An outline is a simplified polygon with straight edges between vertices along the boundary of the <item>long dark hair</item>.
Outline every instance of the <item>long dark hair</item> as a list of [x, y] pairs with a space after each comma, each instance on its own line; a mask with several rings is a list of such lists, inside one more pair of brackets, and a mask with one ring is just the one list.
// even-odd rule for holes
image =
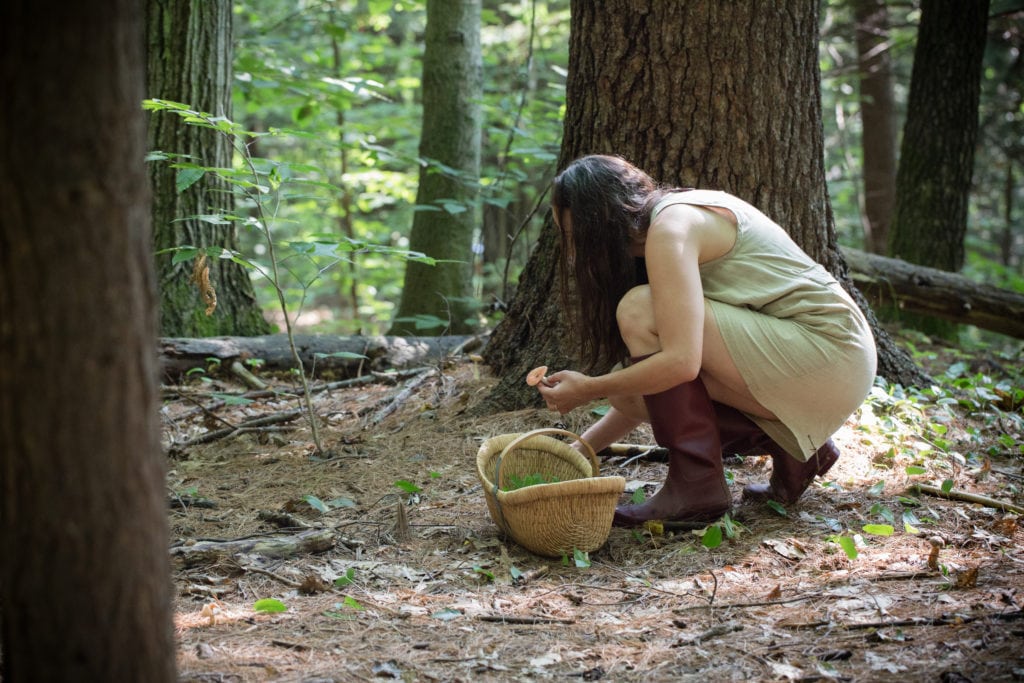
[[562, 258], [560, 264], [562, 305], [580, 346], [581, 359], [589, 370], [606, 367], [625, 358], [629, 353], [619, 333], [616, 317], [617, 303], [630, 288], [647, 280], [641, 265], [629, 252], [632, 241], [649, 229], [651, 208], [665, 191], [646, 173], [618, 156], [589, 155], [572, 162], [553, 181], [552, 208], [561, 222], [571, 213], [571, 231], [561, 230]]

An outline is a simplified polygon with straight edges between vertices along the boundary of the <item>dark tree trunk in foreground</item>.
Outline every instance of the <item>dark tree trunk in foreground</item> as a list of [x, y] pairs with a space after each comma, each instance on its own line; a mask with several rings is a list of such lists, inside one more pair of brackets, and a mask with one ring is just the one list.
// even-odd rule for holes
[[[840, 278], [868, 308], [850, 281], [837, 244], [824, 175], [818, 63], [818, 5], [800, 0], [727, 4], [716, 0], [677, 2], [615, 0], [599, 3], [573, 1], [566, 117], [560, 167], [587, 153], [620, 154], [664, 183], [725, 190], [749, 201], [781, 224], [807, 252]], [[485, 357], [501, 380], [491, 396], [491, 407], [509, 409], [538, 404], [535, 391], [526, 387], [522, 377], [531, 367], [542, 363], [557, 368], [573, 365], [561, 343], [565, 336], [556, 293], [557, 236], [549, 222], [520, 280], [518, 294], [505, 320], [496, 328]], [[893, 379], [916, 381], [921, 373], [873, 321], [880, 348], [880, 372]]]
[[156, 328], [142, 101], [144, 16], [141, 4], [122, 0], [100, 3], [68, 3], [50, 14], [27, 0], [9, 0], [0, 5], [0, 169], [0, 358], [0, 494], [0, 603], [2, 607], [0, 680], [9, 681], [175, 681], [175, 654], [170, 612], [170, 578], [163, 457], [160, 450], [155, 355]]
[[[897, 191], [888, 256], [954, 273], [963, 266], [968, 204], [978, 128], [978, 110], [982, 61], [987, 34], [989, 0], [968, 0], [952, 3], [945, 0], [923, 0], [897, 179]], [[900, 316], [904, 323], [940, 333], [944, 327], [914, 316]]]
[[[231, 117], [232, 55], [232, 3], [228, 0], [147, 0], [148, 41], [146, 97], [176, 101], [213, 115]], [[210, 259], [210, 277], [217, 296], [217, 309], [207, 316], [206, 307], [192, 278], [192, 262], [172, 263], [171, 252], [156, 256], [160, 299], [160, 332], [168, 336], [260, 335], [270, 330], [258, 305], [247, 269], [228, 259]], [[215, 225], [194, 217], [232, 212], [234, 202], [226, 182], [210, 173], [180, 194], [176, 186], [177, 172], [165, 162], [150, 162], [149, 170], [153, 196], [154, 245], [157, 251], [183, 246], [205, 247], [218, 246], [235, 251], [239, 250], [235, 223]], [[231, 141], [218, 132], [185, 124], [180, 117], [167, 112], [149, 115], [149, 149], [167, 153], [191, 155], [191, 162], [213, 167], [232, 167]]]

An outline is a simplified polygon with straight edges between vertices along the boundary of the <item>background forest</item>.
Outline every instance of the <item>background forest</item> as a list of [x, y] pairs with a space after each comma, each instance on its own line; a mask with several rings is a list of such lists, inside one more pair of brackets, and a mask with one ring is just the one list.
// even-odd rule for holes
[[[482, 61], [479, 179], [459, 177], [460, 172], [422, 155], [424, 3], [376, 1], [288, 3], [253, 0], [234, 3], [231, 88], [234, 126], [252, 133], [246, 153], [283, 173], [273, 201], [271, 226], [282, 265], [281, 283], [299, 329], [330, 334], [446, 333], [463, 323], [490, 328], [502, 314], [547, 212], [544, 194], [555, 169], [562, 128], [568, 49], [569, 1], [485, 2], [479, 26]], [[827, 180], [840, 244], [885, 254], [885, 243], [874, 242], [890, 217], [870, 214], [869, 193], [879, 186], [866, 183], [862, 111], [876, 95], [862, 92], [865, 64], [883, 76], [882, 89], [891, 95], [873, 115], [892, 131], [888, 172], [894, 175], [898, 140], [906, 112], [920, 9], [917, 2], [891, 3], [832, 1], [823, 3], [820, 49]], [[1021, 58], [1022, 33], [1014, 14], [992, 6], [980, 85], [979, 125], [970, 192], [963, 273], [976, 281], [1023, 293], [1022, 258], [1024, 237], [1019, 218], [1024, 75]], [[410, 252], [410, 233], [417, 213], [436, 213], [471, 225], [457, 251], [472, 259], [471, 286], [459, 293], [470, 297], [469, 321], [416, 310], [395, 322], [407, 264], [425, 249]], [[255, 274], [269, 271], [266, 242], [250, 222], [243, 224], [236, 254], [251, 267], [260, 308], [276, 327], [283, 330], [282, 314], [271, 280]], [[451, 175], [473, 186], [468, 194], [416, 203], [421, 169]], [[884, 8], [887, 17], [868, 48], [858, 45], [858, 17], [863, 32], [865, 8]], [[197, 336], [203, 332], [170, 324], [165, 316], [165, 336]], [[188, 163], [178, 170], [178, 193], [195, 181]], [[196, 291], [182, 305], [202, 311]], [[243, 196], [238, 213], [255, 210]], [[239, 169], [245, 160], [235, 153], [232, 162]], [[183, 260], [195, 254], [187, 250], [173, 258]], [[195, 243], [160, 244], [170, 249]]]
[[[580, 434], [604, 406], [589, 404], [564, 415], [513, 401], [488, 403], [507, 383], [536, 398], [522, 380], [532, 361], [562, 363], [546, 189], [557, 166], [583, 152], [611, 147], [683, 185], [689, 177], [713, 178], [768, 209], [847, 286], [842, 260], [857, 248], [963, 273], [957, 287], [988, 287], [1004, 296], [1001, 321], [1019, 331], [1023, 315], [1021, 0], [117, 1], [66, 5], [56, 14], [26, 0], [0, 3], [0, 680], [1021, 680], [1021, 333], [936, 328], [950, 339], [911, 332], [907, 314], [872, 327], [916, 384], [881, 372], [867, 400], [835, 436], [845, 456], [795, 506], [764, 505], [736, 498], [731, 512], [703, 529], [616, 529], [594, 554], [541, 558], [504, 535], [489, 515], [474, 458], [493, 436], [556, 427]], [[600, 455], [601, 474], [622, 474], [631, 498], [653, 492], [665, 475], [646, 425]], [[257, 351], [224, 355], [216, 345], [278, 343], [277, 328], [323, 333], [304, 338], [314, 364], [323, 354], [355, 362], [356, 374], [299, 371], [300, 355], [252, 372], [266, 358]], [[767, 476], [768, 458], [728, 458], [727, 480], [736, 491]], [[314, 354], [311, 341], [354, 342], [357, 353]], [[371, 342], [424, 355], [368, 359]], [[981, 308], [951, 289], [960, 316]], [[687, 121], [676, 116], [680, 103], [700, 105]], [[205, 351], [171, 357], [176, 344]]]

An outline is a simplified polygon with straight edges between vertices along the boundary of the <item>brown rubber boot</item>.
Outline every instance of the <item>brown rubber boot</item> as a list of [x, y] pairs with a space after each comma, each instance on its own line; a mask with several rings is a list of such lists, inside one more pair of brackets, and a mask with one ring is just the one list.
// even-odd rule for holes
[[724, 477], [721, 443], [714, 408], [700, 377], [657, 394], [644, 396], [656, 442], [669, 451], [669, 469], [665, 482], [659, 491], [644, 503], [617, 507], [612, 525], [631, 527], [652, 520], [679, 522], [707, 522], [716, 520], [731, 509], [732, 498]]
[[805, 462], [801, 462], [772, 441], [768, 451], [772, 458], [772, 471], [769, 483], [748, 484], [743, 491], [743, 498], [754, 500], [773, 500], [788, 506], [796, 502], [817, 476], [821, 476], [828, 472], [838, 459], [840, 452], [830, 438]]
[[772, 500], [788, 505], [795, 503], [817, 476], [823, 476], [838, 460], [839, 452], [830, 438], [805, 464], [796, 459], [775, 442], [752, 420], [736, 408], [714, 401], [715, 416], [719, 426], [723, 457], [731, 454], [748, 455], [766, 453], [772, 456], [772, 473], [769, 483], [750, 484], [744, 487], [743, 498], [755, 500]]

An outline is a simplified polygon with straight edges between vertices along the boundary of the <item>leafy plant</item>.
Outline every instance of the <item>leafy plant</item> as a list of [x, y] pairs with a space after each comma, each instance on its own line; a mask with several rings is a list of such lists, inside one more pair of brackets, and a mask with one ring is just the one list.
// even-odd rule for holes
[[521, 476], [510, 475], [506, 486], [502, 490], [507, 491], [511, 491], [530, 486], [542, 484], [557, 483], [560, 481], [555, 475], [546, 475], [542, 473], [533, 473]]
[[[318, 167], [307, 164], [294, 164], [254, 157], [249, 150], [256, 141], [269, 136], [303, 136], [300, 131], [277, 129], [266, 132], [251, 131], [225, 117], [198, 111], [185, 104], [159, 99], [148, 99], [142, 104], [148, 111], [176, 114], [188, 125], [214, 130], [225, 137], [233, 147], [240, 164], [236, 169], [205, 166], [167, 152], [152, 151], [149, 160], [167, 160], [177, 171], [177, 190], [183, 192], [206, 174], [215, 175], [226, 182], [240, 197], [240, 204], [250, 207], [251, 213], [247, 216], [226, 213], [196, 216], [200, 220], [215, 224], [237, 222], [259, 234], [267, 257], [267, 266], [220, 247], [199, 248], [184, 244], [173, 249], [173, 262], [210, 257], [226, 258], [255, 271], [271, 284], [283, 319], [296, 375], [301, 381], [303, 403], [317, 454], [324, 453], [317, 418], [314, 412], [307, 373], [296, 344], [293, 318], [288, 299], [290, 294], [283, 273], [297, 274], [288, 261], [298, 258], [317, 265], [312, 275], [299, 280], [300, 291], [297, 309], [301, 309], [310, 287], [328, 271], [358, 252], [377, 252], [430, 264], [436, 262], [425, 255], [384, 245], [366, 244], [350, 237], [318, 236], [309, 240], [280, 244], [275, 233], [275, 222], [282, 205], [290, 200], [309, 200], [311, 191], [332, 196], [339, 189], [319, 178], [326, 176]], [[278, 253], [286, 246], [289, 254]], [[292, 187], [300, 189], [301, 193], [291, 191]]]

